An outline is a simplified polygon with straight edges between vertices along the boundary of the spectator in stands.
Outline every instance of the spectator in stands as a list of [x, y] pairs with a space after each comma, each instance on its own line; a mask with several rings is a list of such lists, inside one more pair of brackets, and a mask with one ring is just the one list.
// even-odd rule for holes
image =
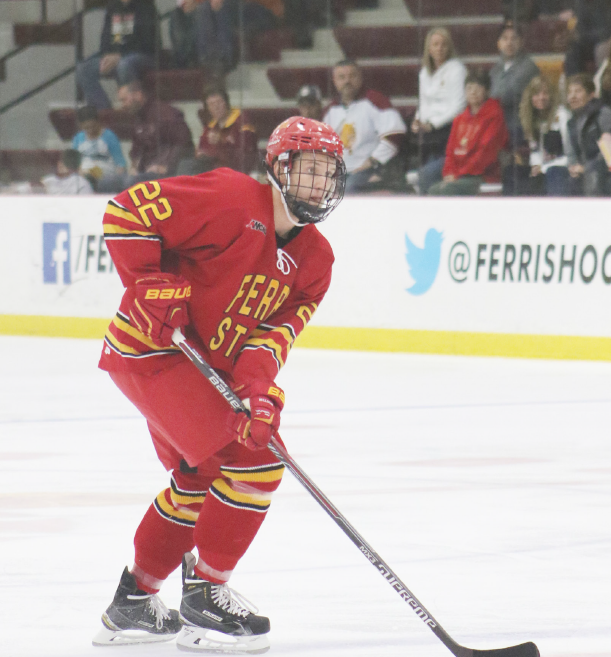
[[249, 41], [255, 34], [275, 28], [282, 22], [285, 12], [284, 0], [243, 0], [243, 2], [236, 2], [236, 0], [232, 0], [237, 8], [238, 16], [238, 27], [244, 29], [246, 40]]
[[328, 124], [339, 134], [345, 148], [344, 157], [348, 173], [345, 193], [353, 193], [395, 187], [404, 178], [403, 167], [397, 156], [406, 132], [406, 127], [398, 111], [392, 107], [388, 98], [378, 92], [363, 88], [362, 72], [356, 62], [349, 60], [344, 60], [336, 64], [332, 71], [334, 85], [338, 95], [325, 114], [323, 121]]
[[490, 75], [492, 83], [490, 96], [499, 100], [503, 108], [506, 125], [510, 135], [511, 146], [516, 147], [523, 141], [523, 137], [519, 117], [519, 107], [524, 90], [532, 78], [539, 74], [539, 70], [531, 58], [522, 51], [522, 38], [520, 29], [511, 21], [506, 21], [502, 27], [497, 44], [500, 55], [500, 59], [490, 71]]
[[575, 3], [574, 17], [576, 21], [575, 27], [572, 33], [572, 38], [566, 53], [564, 67], [565, 74], [569, 76], [586, 71], [590, 62], [595, 62], [596, 67], [600, 66], [605, 57], [609, 56], [609, 40], [611, 36], [611, 3], [607, 0], [580, 0]]
[[[504, 195], [516, 195], [519, 189], [519, 182], [527, 171], [528, 149], [521, 126], [519, 115], [519, 107], [523, 92], [530, 80], [541, 72], [529, 56], [522, 51], [522, 37], [520, 29], [511, 21], [506, 21], [502, 26], [497, 44], [500, 55], [500, 59], [490, 72], [492, 82], [491, 97], [499, 100], [503, 108], [505, 121], [509, 134], [509, 151], [503, 161], [502, 179]], [[519, 167], [525, 167], [522, 171]]]
[[257, 135], [253, 126], [247, 123], [241, 110], [231, 107], [227, 92], [221, 87], [212, 85], [206, 88], [203, 94], [205, 127], [194, 157], [181, 161], [177, 175], [195, 175], [221, 167], [226, 167], [249, 174], [256, 170], [259, 162], [257, 143]]
[[106, 93], [99, 82], [101, 77], [115, 77], [120, 87], [142, 77], [147, 70], [154, 66], [154, 55], [157, 44], [157, 16], [154, 0], [110, 0], [106, 11], [101, 39], [100, 54], [95, 55], [78, 65], [76, 74], [78, 83], [83, 91], [87, 103], [99, 109], [111, 108], [111, 104]]
[[169, 27], [172, 55], [172, 63], [174, 68], [178, 69], [199, 68], [199, 60], [197, 32], [196, 10], [203, 0], [177, 0], [177, 7], [171, 12], [169, 20]]
[[456, 57], [453, 41], [448, 30], [441, 27], [434, 27], [428, 32], [425, 41], [422, 65], [419, 75], [419, 89], [418, 110], [411, 126], [412, 133], [417, 136], [420, 162], [419, 179], [420, 193], [426, 194], [431, 185], [441, 180], [446, 148], [454, 118], [463, 111], [466, 105], [465, 88], [466, 68]]
[[534, 195], [565, 196], [569, 194], [569, 177], [567, 153], [569, 149], [568, 124], [570, 113], [565, 107], [559, 104], [558, 92], [547, 78], [538, 76], [531, 80], [524, 92], [520, 106], [520, 116], [522, 128], [529, 145], [530, 154], [523, 193]]
[[520, 23], [535, 20], [541, 17], [555, 18], [559, 17], [563, 20], [568, 20], [569, 14], [565, 12], [570, 11], [575, 3], [575, 0], [502, 0], [502, 12], [505, 19]]
[[477, 194], [483, 180], [492, 181], [499, 179], [499, 168], [498, 157], [501, 150], [506, 144], [508, 136], [504, 120], [502, 108], [498, 100], [488, 97], [491, 82], [489, 74], [485, 71], [470, 72], [464, 82], [468, 107], [454, 120], [446, 151], [446, 156], [443, 172], [443, 181], [432, 186], [429, 191], [430, 195], [452, 196]]
[[115, 133], [103, 126], [99, 119], [98, 110], [92, 106], [86, 106], [77, 110], [76, 116], [80, 130], [73, 138], [72, 147], [82, 155], [81, 173], [87, 177], [96, 188], [97, 182], [105, 177], [125, 173], [127, 166], [122, 152], [120, 143]]
[[193, 13], [195, 23], [196, 49], [199, 65], [211, 72], [214, 77], [221, 78], [228, 72], [234, 68], [237, 62], [236, 41], [234, 34], [234, 26], [237, 22], [235, 0], [205, 0], [198, 4]]
[[284, 23], [294, 31], [297, 48], [311, 48], [313, 44], [313, 32], [318, 27], [332, 27], [338, 20], [338, 14], [341, 9], [338, 5], [343, 4], [344, 0], [284, 0], [285, 9], [284, 16]]
[[192, 155], [193, 151], [192, 135], [181, 112], [170, 105], [152, 98], [140, 82], [135, 81], [119, 88], [118, 95], [122, 108], [135, 116], [135, 121], [132, 145], [129, 155], [131, 162], [127, 174], [117, 175], [103, 179], [98, 185], [98, 192], [119, 192], [139, 182], [175, 175], [176, 169], [181, 159]]
[[81, 159], [81, 155], [78, 150], [72, 149], [67, 149], [62, 154], [57, 164], [56, 173], [44, 177], [40, 180], [47, 194], [58, 195], [93, 194], [93, 188], [87, 179], [80, 174]]
[[299, 115], [308, 118], [320, 121], [322, 121], [323, 117], [322, 94], [320, 88], [316, 85], [303, 85], [300, 89], [297, 95], [296, 102], [297, 102]]
[[598, 142], [603, 134], [611, 134], [611, 110], [595, 97], [595, 86], [591, 75], [577, 74], [567, 79], [567, 102], [573, 114], [568, 123], [569, 141], [568, 162], [573, 194], [577, 195], [594, 196], [611, 196], [611, 175], [598, 146]]

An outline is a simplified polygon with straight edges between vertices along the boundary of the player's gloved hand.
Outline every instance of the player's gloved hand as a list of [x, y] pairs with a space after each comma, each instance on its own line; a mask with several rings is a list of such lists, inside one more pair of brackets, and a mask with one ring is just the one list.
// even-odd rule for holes
[[284, 406], [285, 396], [283, 391], [275, 383], [266, 381], [255, 381], [247, 385], [239, 385], [234, 388], [235, 392], [242, 400], [251, 413], [250, 419], [244, 412], [237, 414], [233, 426], [238, 435], [238, 442], [252, 450], [257, 450], [265, 448], [280, 425], [280, 413]]
[[153, 341], [158, 347], [167, 347], [172, 345], [172, 334], [175, 329], [183, 327], [189, 323], [187, 307], [187, 301], [191, 293], [190, 283], [182, 277], [164, 273], [145, 276], [136, 280], [134, 287], [134, 298], [129, 310], [130, 317], [138, 329]]

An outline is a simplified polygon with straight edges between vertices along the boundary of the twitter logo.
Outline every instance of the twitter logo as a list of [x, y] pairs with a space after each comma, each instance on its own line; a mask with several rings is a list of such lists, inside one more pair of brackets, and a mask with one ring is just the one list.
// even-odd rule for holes
[[410, 274], [416, 283], [406, 290], [413, 295], [421, 295], [428, 291], [432, 285], [437, 275], [439, 267], [441, 254], [441, 245], [443, 238], [442, 233], [432, 228], [426, 232], [424, 243], [424, 248], [420, 248], [415, 245], [405, 233], [406, 254], [406, 258]]

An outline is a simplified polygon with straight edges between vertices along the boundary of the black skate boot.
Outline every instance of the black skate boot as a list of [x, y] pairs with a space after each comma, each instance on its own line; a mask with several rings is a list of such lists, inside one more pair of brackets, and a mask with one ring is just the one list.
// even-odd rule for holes
[[102, 621], [103, 627], [93, 639], [93, 646], [119, 645], [167, 641], [172, 640], [180, 631], [182, 627], [177, 610], [168, 610], [157, 596], [138, 589], [135, 577], [130, 573], [126, 567], [123, 573], [112, 603], [102, 615]]
[[266, 635], [270, 629], [269, 618], [255, 615], [258, 610], [244, 598], [227, 586], [212, 583], [202, 579], [194, 574], [195, 558], [190, 552], [183, 557], [183, 590], [180, 614], [183, 628], [177, 640], [178, 649], [197, 652], [210, 652], [236, 654], [258, 654], [266, 652], [269, 648], [269, 642]]

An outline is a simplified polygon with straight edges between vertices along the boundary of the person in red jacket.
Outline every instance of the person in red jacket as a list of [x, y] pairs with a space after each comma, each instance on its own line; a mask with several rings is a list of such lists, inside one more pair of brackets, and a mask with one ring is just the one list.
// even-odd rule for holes
[[430, 188], [429, 194], [447, 196], [477, 194], [482, 182], [500, 180], [499, 154], [507, 142], [508, 134], [501, 105], [498, 100], [488, 98], [490, 87], [490, 76], [486, 71], [470, 72], [465, 81], [465, 89], [468, 107], [454, 119], [446, 151], [446, 157], [443, 170], [443, 180]]

